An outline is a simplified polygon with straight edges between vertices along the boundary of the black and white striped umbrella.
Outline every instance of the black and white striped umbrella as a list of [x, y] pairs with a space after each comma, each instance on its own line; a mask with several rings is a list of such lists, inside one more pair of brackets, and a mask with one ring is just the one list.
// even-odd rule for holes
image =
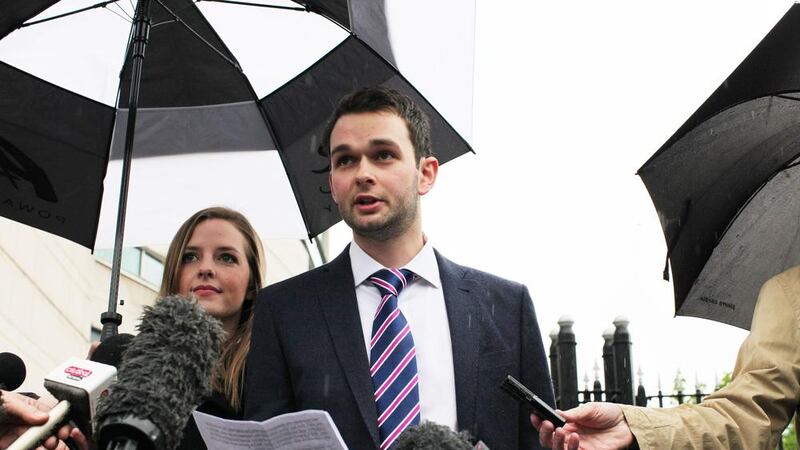
[[[244, 211], [264, 238], [305, 238], [319, 234], [340, 219], [327, 188], [327, 158], [320, 147], [325, 121], [338, 97], [360, 86], [381, 85], [405, 92], [424, 105], [432, 119], [435, 151], [444, 162], [471, 150], [465, 138], [471, 129], [474, 3], [459, 1], [446, 2], [347, 0], [225, 2], [221, 1], [150, 0], [151, 24], [142, 68], [126, 205], [125, 246], [166, 244], [181, 222], [199, 208], [220, 204]], [[131, 80], [132, 1], [6, 0], [0, 8], [0, 215], [58, 235], [90, 248], [110, 248], [114, 240]]]

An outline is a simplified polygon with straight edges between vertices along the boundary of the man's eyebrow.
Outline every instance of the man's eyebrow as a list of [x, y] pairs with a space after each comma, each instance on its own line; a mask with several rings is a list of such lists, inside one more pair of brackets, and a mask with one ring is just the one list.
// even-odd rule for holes
[[[387, 138], [377, 138], [369, 141], [369, 146], [387, 146], [398, 147], [398, 144], [394, 140]], [[347, 144], [340, 144], [332, 149], [330, 153], [331, 156], [339, 152], [351, 151], [351, 147]]]
[[374, 146], [383, 145], [394, 146], [398, 146], [396, 142], [394, 140], [386, 138], [376, 138], [378, 139], [374, 139], [370, 140], [370, 145]]
[[338, 152], [341, 152], [350, 150], [350, 146], [346, 144], [340, 144], [332, 149], [330, 153], [331, 157], [332, 156]]

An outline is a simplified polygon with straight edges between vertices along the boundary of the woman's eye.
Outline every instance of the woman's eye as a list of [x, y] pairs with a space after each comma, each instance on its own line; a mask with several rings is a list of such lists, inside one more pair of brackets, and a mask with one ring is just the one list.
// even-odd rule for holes
[[181, 261], [183, 264], [195, 261], [198, 259], [197, 255], [194, 253], [186, 253], [182, 256]]
[[228, 264], [234, 264], [238, 262], [238, 260], [234, 255], [227, 253], [223, 253], [225, 254], [220, 255], [220, 260], [225, 263]]

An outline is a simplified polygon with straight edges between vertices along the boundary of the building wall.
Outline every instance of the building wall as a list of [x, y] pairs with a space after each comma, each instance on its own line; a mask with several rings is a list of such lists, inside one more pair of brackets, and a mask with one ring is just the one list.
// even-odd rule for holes
[[[87, 249], [71, 242], [0, 217], [0, 352], [12, 352], [21, 357], [26, 364], [27, 375], [21, 391], [43, 392], [42, 379], [51, 369], [71, 356], [86, 357], [93, 327], [100, 328], [99, 315], [107, 309], [111, 269], [107, 263], [97, 258]], [[264, 241], [267, 267], [267, 285], [310, 269], [312, 263], [304, 242], [297, 240]], [[123, 273], [120, 281], [119, 296], [125, 302], [116, 309], [124, 318], [119, 332], [135, 333], [135, 325], [144, 305], [152, 304], [156, 297], [158, 287], [138, 277]]]

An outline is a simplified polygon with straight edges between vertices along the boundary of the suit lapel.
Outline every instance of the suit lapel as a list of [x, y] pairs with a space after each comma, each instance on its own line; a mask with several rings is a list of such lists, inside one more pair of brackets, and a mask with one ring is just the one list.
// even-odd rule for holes
[[318, 299], [326, 321], [337, 355], [366, 426], [377, 446], [379, 442], [376, 407], [373, 398], [374, 393], [359, 315], [348, 246], [338, 257], [326, 266], [328, 280], [320, 284], [317, 289]]
[[474, 435], [476, 431], [476, 408], [477, 368], [479, 333], [479, 315], [476, 308], [474, 299], [470, 298], [470, 282], [464, 278], [464, 270], [435, 252], [439, 269], [448, 318], [452, 344], [457, 410], [457, 419], [459, 428], [468, 430]]

